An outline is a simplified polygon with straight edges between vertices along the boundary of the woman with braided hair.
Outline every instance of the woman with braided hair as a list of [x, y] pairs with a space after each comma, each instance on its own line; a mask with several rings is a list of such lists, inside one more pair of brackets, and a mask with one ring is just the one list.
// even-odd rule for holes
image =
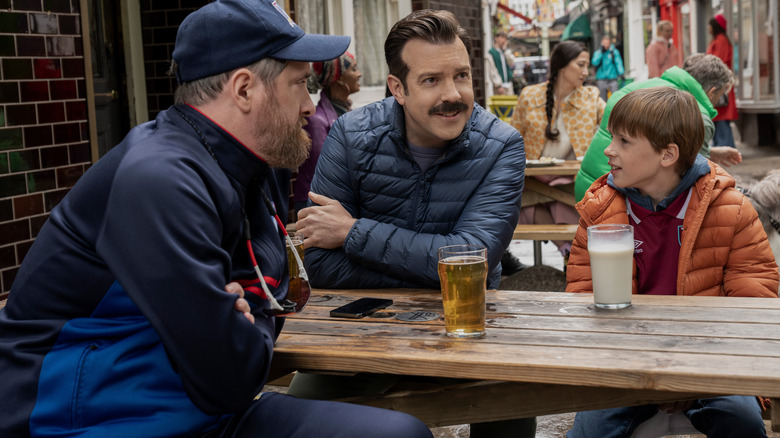
[[[594, 135], [597, 131], [604, 112], [605, 103], [600, 97], [599, 90], [593, 86], [584, 86], [584, 81], [588, 77], [590, 61], [588, 49], [581, 43], [571, 39], [558, 44], [550, 54], [549, 81], [523, 88], [513, 112], [512, 125], [524, 136], [526, 160], [538, 160], [542, 157], [569, 160], [582, 159]], [[574, 207], [553, 200], [522, 208], [519, 224], [578, 223], [579, 216]], [[535, 177], [541, 181], [552, 186], [573, 184], [573, 177]], [[571, 242], [555, 241], [565, 259], [568, 255]], [[523, 192], [523, 205], [533, 204], [536, 200], [531, 198], [531, 192]]]
[[304, 127], [312, 141], [310, 156], [299, 168], [293, 187], [293, 204], [296, 216], [299, 210], [306, 207], [310, 185], [323, 144], [332, 125], [338, 117], [352, 109], [349, 95], [361, 90], [359, 81], [362, 75], [357, 66], [355, 55], [346, 52], [338, 58], [322, 62], [313, 62], [310, 76], [307, 85], [310, 93], [315, 93], [321, 89], [319, 102], [315, 114], [307, 118], [308, 124]]

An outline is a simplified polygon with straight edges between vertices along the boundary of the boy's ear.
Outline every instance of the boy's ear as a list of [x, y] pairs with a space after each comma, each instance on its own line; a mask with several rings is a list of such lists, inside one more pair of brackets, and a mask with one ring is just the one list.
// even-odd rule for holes
[[399, 78], [393, 75], [388, 75], [387, 82], [388, 88], [400, 105], [404, 105], [405, 100], [404, 98], [405, 96], [403, 84]]
[[665, 167], [671, 167], [675, 166], [680, 156], [679, 151], [679, 147], [676, 143], [671, 143], [661, 152], [661, 165]]

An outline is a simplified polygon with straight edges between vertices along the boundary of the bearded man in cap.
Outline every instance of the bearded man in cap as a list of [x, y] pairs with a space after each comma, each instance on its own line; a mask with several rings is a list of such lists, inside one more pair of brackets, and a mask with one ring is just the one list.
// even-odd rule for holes
[[360, 437], [431, 437], [430, 431], [420, 421], [406, 414], [340, 403], [300, 400], [278, 393], [261, 393], [269, 373], [273, 344], [283, 325], [282, 303], [289, 287], [284, 235], [272, 206], [285, 204], [270, 174], [273, 168], [295, 168], [307, 157], [309, 146], [302, 119], [315, 111], [306, 89], [310, 61], [333, 59], [348, 49], [349, 37], [306, 35], [275, 2], [263, 0], [217, 0], [188, 15], [178, 30], [172, 68], [179, 83], [174, 105], [152, 121], [139, 126], [88, 171], [51, 214], [21, 266], [4, 309], [0, 313], [0, 394], [0, 436], [287, 437], [337, 436]]

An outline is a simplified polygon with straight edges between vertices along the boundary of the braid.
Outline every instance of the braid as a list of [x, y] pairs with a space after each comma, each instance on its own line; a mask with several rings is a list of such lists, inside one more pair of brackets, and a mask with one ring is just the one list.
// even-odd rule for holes
[[553, 85], [557, 77], [558, 72], [556, 71], [548, 80], [546, 95], [546, 107], [547, 124], [545, 130], [545, 137], [553, 141], [557, 139], [559, 134], [558, 129], [551, 125], [554, 107], [554, 89]]

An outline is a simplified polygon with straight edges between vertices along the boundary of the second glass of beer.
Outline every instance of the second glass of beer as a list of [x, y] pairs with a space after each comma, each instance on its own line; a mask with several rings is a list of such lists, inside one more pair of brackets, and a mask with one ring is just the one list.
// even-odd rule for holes
[[296, 250], [303, 261], [304, 253], [303, 233], [293, 232], [288, 234], [293, 245], [291, 249], [289, 242], [286, 242], [286, 246], [290, 278], [287, 299], [296, 303], [298, 303], [301, 298], [301, 279], [297, 261], [292, 251]]
[[486, 248], [478, 245], [452, 245], [439, 248], [438, 253], [438, 271], [441, 284], [445, 323], [446, 336], [455, 337], [478, 337], [485, 335], [485, 321], [486, 303], [485, 298], [487, 273], [488, 269]]

